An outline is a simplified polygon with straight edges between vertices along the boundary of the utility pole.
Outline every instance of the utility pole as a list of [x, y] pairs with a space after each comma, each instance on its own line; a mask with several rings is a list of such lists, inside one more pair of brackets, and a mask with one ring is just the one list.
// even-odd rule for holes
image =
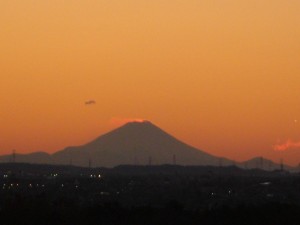
[[11, 158], [13, 164], [14, 163], [16, 162], [16, 151], [15, 148], [12, 152], [12, 160]]
[[73, 162], [72, 159], [72, 155], [70, 151], [68, 155], [69, 155], [69, 164], [71, 167]]
[[280, 160], [280, 171], [283, 172], [284, 170], [284, 165], [282, 157]]
[[92, 166], [92, 161], [89, 157], [88, 164], [89, 168], [93, 167]]
[[219, 168], [223, 167], [223, 162], [222, 158], [219, 158]]
[[149, 156], [148, 163], [149, 166], [153, 165], [152, 164], [152, 158], [153, 157]]

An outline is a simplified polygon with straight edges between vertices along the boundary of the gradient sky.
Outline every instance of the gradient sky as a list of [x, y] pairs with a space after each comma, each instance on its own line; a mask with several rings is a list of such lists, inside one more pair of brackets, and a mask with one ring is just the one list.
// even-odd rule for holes
[[[292, 0], [141, 0], [0, 0], [0, 154], [10, 153], [15, 148], [20, 154], [39, 150], [54, 152], [67, 146], [83, 144], [131, 119], [144, 117], [185, 142], [215, 155], [228, 157], [237, 160], [244, 160], [257, 156], [267, 157], [277, 162], [282, 157], [286, 163], [297, 165], [300, 160], [300, 0]], [[85, 105], [87, 100], [95, 100], [97, 104]]]

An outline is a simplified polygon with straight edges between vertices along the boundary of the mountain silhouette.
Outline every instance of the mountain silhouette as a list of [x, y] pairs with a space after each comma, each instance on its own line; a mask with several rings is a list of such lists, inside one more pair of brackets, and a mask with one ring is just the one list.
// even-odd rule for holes
[[[147, 120], [142, 122], [131, 122], [126, 124], [121, 127], [99, 137], [91, 142], [81, 146], [64, 148], [66, 149], [59, 151], [52, 155], [54, 162], [61, 164], [71, 163], [75, 165], [88, 166], [89, 162], [94, 166], [98, 166], [111, 167], [123, 164], [148, 165], [174, 164], [187, 165], [218, 165], [220, 158], [211, 155], [188, 145], [178, 140]], [[230, 164], [230, 160], [224, 159], [223, 158], [224, 164]]]
[[298, 172], [298, 168], [295, 168], [291, 166], [279, 163], [276, 163], [270, 160], [263, 157], [255, 157], [239, 164], [240, 167], [248, 169], [258, 169], [272, 171], [277, 170], [281, 170], [281, 169], [290, 171], [294, 172]]
[[[280, 164], [277, 164], [269, 160], [259, 157], [243, 162], [238, 163], [228, 159], [214, 156], [203, 151], [186, 144], [167, 133], [155, 125], [148, 121], [141, 121], [137, 122], [130, 122], [97, 138], [94, 140], [84, 145], [68, 147], [51, 155], [44, 152], [38, 152], [27, 154], [16, 154], [16, 162], [23, 162], [39, 164], [50, 164], [73, 165], [86, 167], [90, 166], [95, 167], [114, 167], [120, 165], [161, 165], [166, 164], [189, 165], [195, 165], [224, 166], [235, 165], [244, 168], [250, 169], [257, 168], [267, 170], [272, 170], [280, 168]], [[12, 162], [12, 155], [4, 155], [0, 157], [0, 162]], [[284, 166], [285, 169], [292, 170], [292, 167]]]

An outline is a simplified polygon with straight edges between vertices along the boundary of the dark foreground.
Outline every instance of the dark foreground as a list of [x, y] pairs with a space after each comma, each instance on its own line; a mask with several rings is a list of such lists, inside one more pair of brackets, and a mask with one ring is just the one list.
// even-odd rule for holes
[[0, 225], [7, 225], [97, 225], [128, 225], [187, 225], [191, 224], [210, 225], [300, 225], [300, 174], [290, 174], [278, 171], [268, 172], [257, 170], [246, 171], [233, 167], [220, 168], [212, 167], [146, 166], [124, 166], [111, 169], [100, 168], [96, 169], [91, 169], [68, 166], [54, 166], [19, 164], [0, 164]]

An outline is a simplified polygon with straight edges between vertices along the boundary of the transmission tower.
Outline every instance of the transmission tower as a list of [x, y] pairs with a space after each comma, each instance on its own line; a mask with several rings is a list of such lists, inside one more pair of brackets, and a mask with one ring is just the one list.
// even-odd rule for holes
[[173, 165], [176, 165], [176, 154], [174, 154], [173, 157]]

